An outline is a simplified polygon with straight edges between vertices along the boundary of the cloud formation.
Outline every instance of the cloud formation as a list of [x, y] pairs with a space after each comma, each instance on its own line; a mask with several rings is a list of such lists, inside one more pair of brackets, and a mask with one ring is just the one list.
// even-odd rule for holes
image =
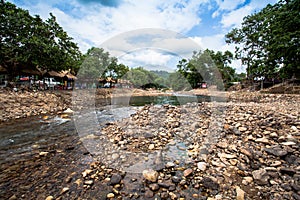
[[[134, 30], [148, 28], [171, 30], [193, 38], [204, 49], [209, 48], [215, 50], [232, 50], [232, 48], [225, 44], [224, 36], [231, 28], [240, 26], [243, 17], [261, 9], [269, 3], [274, 3], [278, 1], [274, 0], [267, 0], [262, 2], [261, 0], [201, 0], [197, 1], [189, 0], [171, 0], [167, 1], [155, 0], [147, 1], [125, 0], [72, 0], [68, 1], [52, 0], [47, 1], [35, 0], [31, 1], [19, 0], [10, 0], [17, 5], [29, 10], [31, 14], [38, 14], [44, 19], [48, 18], [51, 11], [57, 18], [58, 22], [78, 44], [81, 50], [85, 53], [87, 49], [93, 46], [99, 46], [110, 39], [122, 33]], [[185, 40], [181, 38], [155, 38], [151, 40], [145, 35], [140, 35], [131, 38], [137, 43], [148, 43], [149, 47], [159, 44], [166, 49], [171, 45], [177, 50], [185, 51], [191, 48], [186, 46]], [[112, 45], [118, 45], [119, 50], [130, 48], [131, 43], [127, 37], [128, 40], [119, 40], [112, 42]], [[194, 28], [200, 25], [208, 29], [217, 30], [214, 34], [204, 35], [205, 31], [200, 31]], [[157, 55], [152, 52], [147, 51], [140, 54], [146, 57], [153, 57]], [[165, 55], [161, 54], [163, 60], [168, 64]], [[134, 55], [139, 61], [140, 56]], [[145, 58], [144, 61], [150, 61]]]

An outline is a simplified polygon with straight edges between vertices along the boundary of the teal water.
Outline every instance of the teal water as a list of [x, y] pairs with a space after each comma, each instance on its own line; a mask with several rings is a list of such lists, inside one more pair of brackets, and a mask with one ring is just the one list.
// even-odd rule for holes
[[118, 97], [111, 99], [111, 104], [116, 105], [121, 105], [138, 106], [142, 106], [151, 104], [158, 105], [168, 104], [173, 105], [183, 105], [189, 103], [195, 102], [199, 103], [202, 102], [219, 101], [223, 101], [225, 100], [221, 97], [200, 96], [194, 96], [190, 95], [190, 96], [186, 95], [184, 96], [182, 95], [178, 96], [172, 95], [174, 96], [142, 96], [122, 97]]

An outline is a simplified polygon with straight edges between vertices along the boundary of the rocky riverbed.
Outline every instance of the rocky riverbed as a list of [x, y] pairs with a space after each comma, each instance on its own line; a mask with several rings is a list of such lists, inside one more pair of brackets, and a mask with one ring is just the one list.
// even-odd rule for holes
[[[227, 102], [214, 102], [192, 103], [178, 106], [168, 105], [149, 105], [139, 108], [136, 113], [127, 118], [108, 123], [103, 127], [95, 127], [96, 132], [80, 139], [73, 128], [73, 122], [68, 122], [68, 129], [55, 140], [49, 144], [43, 146], [33, 145], [31, 151], [18, 156], [11, 161], [3, 162], [1, 166], [0, 197], [4, 199], [157, 199], [239, 199], [300, 199], [300, 117], [300, 96], [294, 95], [279, 95], [252, 93], [229, 93]], [[94, 142], [95, 150], [99, 149], [99, 153], [87, 151], [89, 142]]]
[[[108, 138], [110, 142], [107, 151], [121, 150], [119, 155], [112, 154], [109, 158], [100, 155], [98, 159], [123, 168], [124, 172], [120, 172], [119, 181], [111, 183], [112, 186], [117, 185], [107, 197], [123, 198], [132, 196], [135, 194], [123, 192], [122, 175], [132, 166], [142, 162], [136, 170], [142, 170], [139, 176], [140, 191], [139, 195], [141, 199], [149, 198], [166, 199], [294, 199], [300, 199], [300, 158], [299, 145], [300, 139], [299, 96], [273, 95], [263, 99], [248, 95], [247, 102], [244, 102], [246, 95], [236, 94], [231, 97], [236, 102], [220, 103], [195, 103], [179, 106], [164, 105], [160, 106], [145, 106], [140, 111], [128, 118], [106, 126], [102, 131]], [[88, 174], [84, 176], [84, 180], [89, 181], [99, 179], [104, 181], [110, 178], [97, 175], [106, 167], [99, 165], [93, 165]], [[141, 156], [134, 157], [123, 152], [139, 152]], [[178, 150], [168, 156], [168, 149], [173, 146]], [[158, 152], [156, 157], [151, 156], [154, 151]], [[261, 103], [254, 102], [252, 98]]]

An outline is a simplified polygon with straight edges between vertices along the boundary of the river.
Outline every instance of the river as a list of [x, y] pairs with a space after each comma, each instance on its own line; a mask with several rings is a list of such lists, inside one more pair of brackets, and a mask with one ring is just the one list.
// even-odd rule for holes
[[[0, 124], [0, 162], [1, 166], [0, 189], [0, 199], [16, 198], [29, 199], [42, 199], [51, 194], [59, 194], [65, 184], [72, 181], [80, 178], [80, 173], [89, 166], [90, 163], [94, 161], [93, 157], [80, 141], [73, 120], [69, 118], [65, 119], [58, 116], [50, 116], [47, 120], [40, 116], [21, 119]], [[175, 105], [184, 104], [190, 102], [209, 101], [209, 98], [201, 96], [148, 96], [146, 97], [131, 97], [128, 105], [121, 105], [122, 98], [111, 100], [105, 100], [106, 104], [96, 108], [95, 112], [99, 124], [101, 124], [127, 117], [134, 113], [141, 106], [148, 104], [171, 104]], [[73, 198], [87, 196], [93, 196], [93, 193], [85, 194], [83, 189], [80, 190], [74, 186], [69, 187]]]

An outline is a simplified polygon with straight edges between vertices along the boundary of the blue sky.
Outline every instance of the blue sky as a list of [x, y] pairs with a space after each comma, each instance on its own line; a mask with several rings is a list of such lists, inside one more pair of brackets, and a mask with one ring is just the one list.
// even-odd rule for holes
[[[71, 0], [67, 1], [55, 0], [41, 1], [43, 0], [8, 0], [22, 8], [29, 10], [32, 15], [38, 14], [44, 19], [48, 18], [51, 11], [57, 18], [58, 23], [63, 27], [79, 46], [83, 53], [92, 46], [102, 47], [102, 44], [108, 41], [114, 43], [114, 47], [123, 52], [117, 53], [121, 62], [131, 67], [142, 66], [148, 66], [152, 69], [174, 69], [177, 62], [184, 54], [180, 54], [178, 49], [183, 49], [198, 50], [207, 48], [217, 51], [223, 51], [227, 50], [234, 51], [234, 46], [226, 44], [224, 37], [232, 28], [241, 26], [242, 18], [260, 10], [268, 4], [274, 4], [278, 0], [170, 0], [166, 1], [156, 0]], [[157, 39], [151, 30], [152, 28], [156, 30], [159, 29], [169, 30], [171, 35], [175, 32], [197, 43], [199, 47], [192, 45], [187, 48], [181, 37], [177, 40], [175, 36], [170, 38], [165, 35]], [[234, 61], [233, 66], [239, 72], [244, 71], [245, 67], [241, 66], [240, 61]], [[164, 49], [157, 49], [153, 48], [154, 43], [158, 43], [163, 44]], [[144, 29], [144, 31], [135, 31], [133, 30]], [[142, 46], [137, 45], [136, 43], [143, 44]], [[126, 32], [131, 33], [126, 36]], [[163, 34], [169, 34], [167, 31]]]

